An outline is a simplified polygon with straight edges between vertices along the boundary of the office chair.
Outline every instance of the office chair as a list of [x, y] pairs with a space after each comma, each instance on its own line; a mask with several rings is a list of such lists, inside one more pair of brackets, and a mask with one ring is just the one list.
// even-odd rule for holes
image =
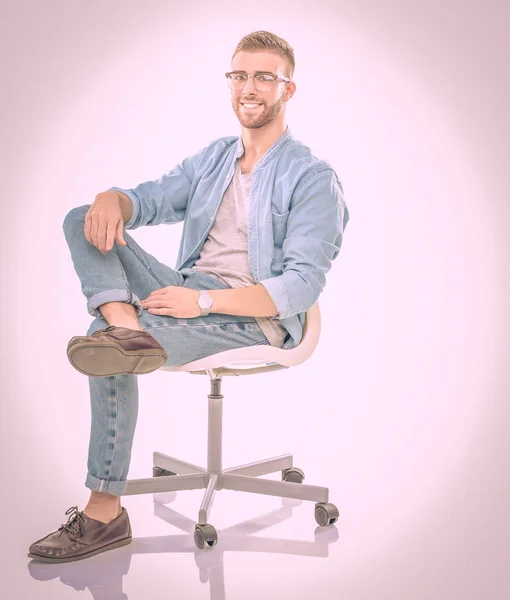
[[[242, 491], [305, 500], [315, 501], [315, 520], [321, 526], [331, 525], [338, 520], [339, 513], [336, 506], [328, 502], [329, 494], [328, 488], [303, 484], [304, 472], [294, 466], [291, 453], [227, 469], [222, 467], [222, 402], [221, 385], [223, 376], [242, 376], [288, 368], [302, 363], [308, 359], [316, 347], [320, 336], [321, 322], [319, 307], [317, 303], [306, 312], [302, 340], [296, 348], [282, 349], [267, 345], [258, 345], [223, 351], [182, 365], [160, 368], [166, 371], [183, 371], [199, 375], [208, 374], [210, 381], [210, 393], [208, 397], [208, 446], [207, 469], [158, 452], [153, 452], [153, 478], [129, 479], [124, 495], [130, 495], [200, 489], [206, 490], [199, 512], [198, 522], [195, 527], [194, 540], [198, 548], [203, 549], [215, 546], [218, 541], [217, 530], [207, 522], [215, 491], [223, 489]], [[259, 476], [282, 471], [282, 481], [264, 479]]]

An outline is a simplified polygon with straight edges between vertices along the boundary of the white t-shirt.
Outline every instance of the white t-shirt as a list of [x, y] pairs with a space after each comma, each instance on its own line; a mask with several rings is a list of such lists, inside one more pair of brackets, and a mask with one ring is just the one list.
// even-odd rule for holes
[[[237, 159], [233, 178], [225, 192], [220, 204], [215, 221], [203, 246], [200, 256], [191, 269], [198, 270], [216, 278], [232, 288], [256, 285], [248, 266], [248, 249], [247, 226], [248, 210], [250, 197], [252, 173], [242, 174], [239, 159]], [[272, 346], [281, 348], [288, 333], [278, 320], [271, 317], [255, 317], [256, 321]]]

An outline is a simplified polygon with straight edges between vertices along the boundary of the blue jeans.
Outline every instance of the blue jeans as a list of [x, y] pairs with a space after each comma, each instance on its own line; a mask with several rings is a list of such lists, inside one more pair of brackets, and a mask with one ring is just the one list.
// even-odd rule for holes
[[[152, 291], [168, 286], [182, 286], [198, 290], [226, 289], [230, 287], [213, 277], [191, 269], [175, 270], [163, 264], [146, 252], [124, 231], [125, 246], [114, 244], [112, 250], [105, 255], [86, 240], [84, 233], [85, 216], [90, 204], [71, 209], [64, 219], [63, 228], [73, 262], [87, 300], [87, 310], [94, 318], [86, 335], [109, 325], [97, 308], [102, 304], [113, 301], [124, 301], [134, 305], [142, 328], [153, 336], [167, 352], [168, 359], [164, 366], [175, 366], [226, 350], [254, 345], [270, 344], [253, 317], [211, 313], [207, 316], [185, 319], [151, 314], [141, 308], [140, 300], [146, 298]], [[138, 410], [137, 375], [124, 374], [105, 377], [89, 377], [92, 423], [85, 486], [92, 490], [121, 495], [125, 491]]]

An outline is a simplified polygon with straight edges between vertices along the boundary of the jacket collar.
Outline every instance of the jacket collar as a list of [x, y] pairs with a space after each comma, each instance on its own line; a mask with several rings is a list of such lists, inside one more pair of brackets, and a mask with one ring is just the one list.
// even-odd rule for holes
[[[290, 129], [288, 126], [284, 132], [273, 144], [266, 152], [258, 162], [256, 166], [258, 168], [262, 166], [272, 158], [281, 148], [287, 140], [292, 139]], [[242, 139], [242, 136], [239, 136], [236, 147], [235, 159], [241, 158], [244, 153], [244, 147]]]

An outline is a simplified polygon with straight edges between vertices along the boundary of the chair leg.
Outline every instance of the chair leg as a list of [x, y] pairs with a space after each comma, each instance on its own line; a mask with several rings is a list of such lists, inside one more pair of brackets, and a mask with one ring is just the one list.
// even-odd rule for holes
[[214, 495], [218, 480], [218, 474], [211, 474], [209, 480], [205, 494], [199, 512], [199, 524], [204, 525], [208, 523], [208, 516], [213, 503]]
[[192, 474], [165, 476], [153, 478], [145, 478], [128, 480], [126, 490], [123, 495], [133, 495], [151, 493], [156, 493], [174, 491], [191, 490], [205, 488], [207, 484], [208, 478], [207, 474], [198, 473]]
[[153, 465], [178, 474], [186, 474], [207, 473], [206, 469], [188, 462], [167, 455], [159, 452], [153, 452]]
[[223, 473], [250, 476], [255, 477], [284, 470], [293, 466], [293, 458], [291, 454], [284, 455], [251, 463], [223, 470]]
[[223, 473], [220, 476], [218, 489], [225, 489], [270, 495], [288, 498], [292, 498], [327, 503], [329, 492], [328, 488], [297, 483], [256, 478], [242, 475]]

